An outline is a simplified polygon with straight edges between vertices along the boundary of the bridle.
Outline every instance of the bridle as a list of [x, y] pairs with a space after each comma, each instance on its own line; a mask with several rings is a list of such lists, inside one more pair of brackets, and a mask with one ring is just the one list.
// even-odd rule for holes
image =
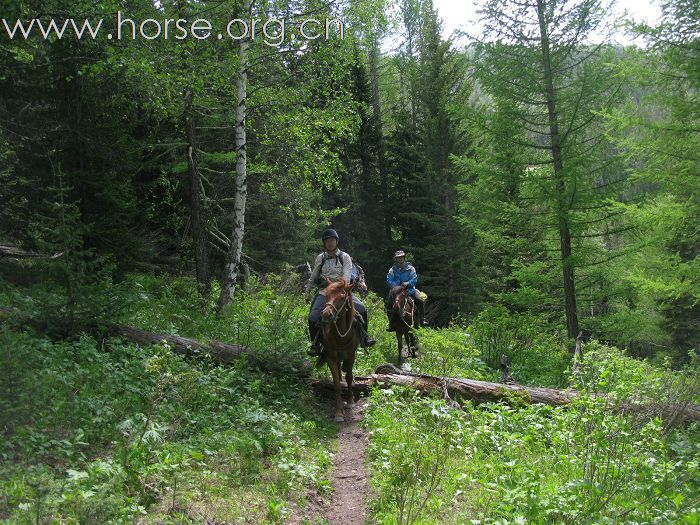
[[410, 297], [408, 293], [404, 289], [396, 296], [394, 303], [395, 307], [399, 301], [399, 296], [402, 292], [404, 295], [403, 304], [399, 306], [399, 314], [398, 316], [404, 325], [409, 329], [413, 328], [414, 321], [415, 307], [415, 302], [413, 302], [413, 307], [410, 315], [411, 321], [409, 325], [404, 319], [404, 313]]
[[323, 323], [332, 323], [335, 328], [338, 335], [341, 339], [347, 336], [347, 335], [353, 327], [354, 321], [354, 315], [352, 317], [348, 328], [342, 335], [337, 325], [337, 321], [339, 317], [341, 311], [345, 310], [349, 310], [349, 302], [351, 299], [351, 293], [347, 290], [344, 294], [344, 300], [340, 308], [337, 308], [333, 302], [329, 301], [326, 302], [324, 308], [330, 306], [334, 311], [333, 315], [330, 319], [326, 319], [322, 318], [321, 321]]

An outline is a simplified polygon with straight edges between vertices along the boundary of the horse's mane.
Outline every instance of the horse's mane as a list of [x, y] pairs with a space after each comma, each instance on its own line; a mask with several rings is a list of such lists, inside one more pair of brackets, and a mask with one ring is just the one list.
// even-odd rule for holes
[[[349, 284], [342, 278], [340, 280], [330, 283], [326, 288], [326, 298], [333, 298], [337, 294], [343, 292], [347, 292], [352, 298], [352, 290], [345, 287]], [[351, 297], [351, 299], [349, 302], [353, 318], [355, 314], [354, 302]]]
[[390, 295], [389, 293], [390, 301], [393, 303], [397, 296], [404, 291], [404, 287], [396, 285], [398, 286], [393, 286], [390, 290]]
[[326, 293], [327, 295], [330, 291], [332, 293], [336, 293], [341, 290], [344, 289], [347, 284], [345, 280], [341, 278], [340, 280], [330, 283], [326, 288]]

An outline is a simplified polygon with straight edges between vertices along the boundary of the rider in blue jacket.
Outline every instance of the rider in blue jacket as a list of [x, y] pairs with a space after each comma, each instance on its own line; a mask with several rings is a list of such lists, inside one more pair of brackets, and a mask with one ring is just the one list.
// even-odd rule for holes
[[[390, 291], [393, 287], [400, 286], [407, 289], [408, 294], [412, 297], [418, 309], [419, 323], [424, 326], [426, 324], [424, 318], [424, 303], [420, 298], [415, 287], [418, 279], [417, 273], [414, 267], [406, 261], [405, 251], [399, 250], [395, 252], [394, 258], [395, 262], [389, 270], [386, 277], [386, 281]], [[392, 302], [393, 298], [390, 292], [387, 305], [389, 311], [392, 307]], [[387, 331], [391, 331], [390, 327]]]

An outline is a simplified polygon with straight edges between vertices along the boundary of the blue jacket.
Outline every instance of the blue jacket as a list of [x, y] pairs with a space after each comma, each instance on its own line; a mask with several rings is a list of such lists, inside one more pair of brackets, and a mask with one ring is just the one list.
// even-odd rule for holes
[[404, 282], [408, 282], [407, 290], [411, 295], [415, 292], [415, 288], [418, 278], [415, 268], [409, 263], [405, 262], [402, 268], [395, 264], [389, 269], [386, 279], [387, 284], [390, 288], [394, 286], [399, 286]]

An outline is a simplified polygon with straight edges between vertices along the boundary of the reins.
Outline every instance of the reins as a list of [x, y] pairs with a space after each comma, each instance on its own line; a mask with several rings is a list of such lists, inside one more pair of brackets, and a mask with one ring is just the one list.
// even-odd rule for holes
[[331, 306], [335, 312], [333, 322], [333, 324], [339, 337], [342, 339], [346, 337], [352, 328], [354, 323], [354, 314], [351, 318], [349, 326], [345, 333], [341, 334], [339, 329], [337, 325], [337, 321], [339, 317], [340, 312], [345, 308], [346, 308], [351, 296], [350, 292], [346, 292], [346, 296], [344, 301], [340, 308], [336, 308], [334, 304], [330, 301], [325, 303], [325, 306]]
[[407, 328], [411, 329], [413, 328], [414, 318], [415, 302], [413, 303], [413, 307], [410, 314], [411, 318], [411, 324], [409, 325], [404, 319], [404, 314], [406, 305], [408, 302], [409, 296], [406, 292], [404, 299], [403, 305], [398, 308], [400, 308], [399, 313], [399, 317], [403, 324], [407, 326]]

